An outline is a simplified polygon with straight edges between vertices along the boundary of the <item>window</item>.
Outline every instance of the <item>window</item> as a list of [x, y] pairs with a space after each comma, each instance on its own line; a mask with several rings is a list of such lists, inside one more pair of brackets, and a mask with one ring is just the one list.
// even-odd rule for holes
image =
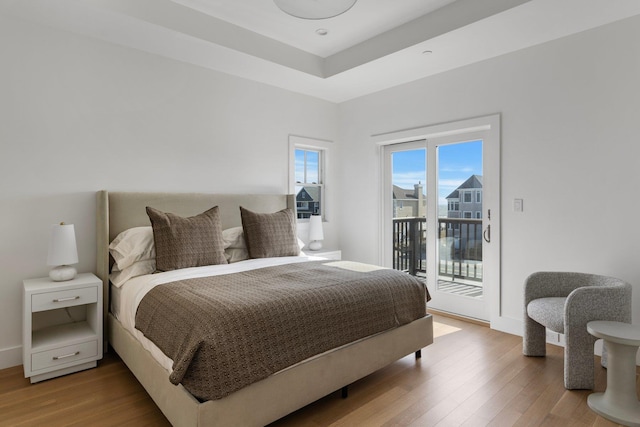
[[298, 210], [297, 214], [298, 218], [308, 218], [312, 215], [316, 215], [321, 214], [322, 182], [321, 177], [323, 152], [320, 150], [316, 150], [301, 148], [295, 148], [295, 188], [296, 200], [298, 203]]
[[476, 219], [480, 219], [482, 218], [482, 214], [481, 211], [476, 211], [475, 213], [475, 217]]
[[326, 180], [325, 176], [327, 152], [327, 142], [306, 138], [290, 136], [290, 151], [291, 163], [290, 167], [291, 183], [291, 191], [296, 195], [297, 219], [308, 219], [312, 215], [322, 215], [326, 221]]
[[476, 203], [481, 203], [482, 201], [481, 194], [482, 196], [482, 191], [478, 190], [477, 192], [476, 190]]
[[463, 202], [466, 203], [471, 203], [472, 201], [472, 192], [470, 191], [467, 191], [463, 192]]
[[470, 211], [464, 211], [463, 214], [463, 218], [470, 219], [472, 218], [472, 212]]
[[452, 211], [459, 211], [459, 202], [457, 201], [452, 201], [450, 202], [449, 203], [449, 210]]

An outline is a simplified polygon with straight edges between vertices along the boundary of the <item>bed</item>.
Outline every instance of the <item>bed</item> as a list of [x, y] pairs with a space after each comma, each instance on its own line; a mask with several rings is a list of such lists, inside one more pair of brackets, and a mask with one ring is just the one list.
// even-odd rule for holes
[[229, 425], [262, 426], [274, 421], [318, 399], [342, 388], [407, 355], [418, 352], [433, 341], [432, 317], [428, 314], [401, 326], [362, 338], [306, 359], [214, 400], [197, 399], [182, 384], [175, 385], [170, 382], [166, 363], [161, 360], [120, 320], [111, 312], [110, 295], [119, 291], [109, 286], [109, 273], [114, 262], [109, 253], [109, 244], [122, 232], [135, 227], [150, 226], [150, 221], [146, 211], [147, 206], [186, 217], [199, 214], [217, 205], [223, 230], [241, 226], [240, 206], [253, 211], [269, 213], [289, 208], [295, 211], [295, 200], [293, 195], [173, 193], [135, 193], [99, 191], [97, 195], [97, 273], [104, 283], [105, 343], [115, 350], [172, 424], [176, 426], [225, 426]]

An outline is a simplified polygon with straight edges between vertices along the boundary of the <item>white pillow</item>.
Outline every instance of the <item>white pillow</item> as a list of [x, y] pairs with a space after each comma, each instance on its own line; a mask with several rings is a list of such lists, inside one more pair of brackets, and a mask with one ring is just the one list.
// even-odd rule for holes
[[149, 260], [144, 260], [135, 262], [121, 271], [114, 265], [109, 277], [112, 284], [117, 287], [121, 287], [126, 281], [134, 277], [153, 273], [156, 269], [156, 262], [154, 258]]
[[143, 226], [128, 229], [122, 232], [113, 240], [109, 246], [110, 253], [114, 259], [118, 269], [122, 272], [128, 267], [139, 261], [156, 259], [153, 231], [151, 226]]
[[228, 263], [232, 263], [249, 259], [248, 252], [246, 248], [227, 248], [224, 252]]
[[222, 231], [222, 235], [225, 249], [230, 248], [246, 249], [246, 246], [243, 233], [243, 228], [240, 226], [231, 228]]

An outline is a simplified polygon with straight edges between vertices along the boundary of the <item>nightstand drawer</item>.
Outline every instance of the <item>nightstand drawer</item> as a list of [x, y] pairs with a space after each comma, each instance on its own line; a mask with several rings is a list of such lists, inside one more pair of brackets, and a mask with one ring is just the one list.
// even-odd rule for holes
[[89, 358], [95, 358], [98, 353], [98, 344], [95, 340], [93, 341], [62, 347], [52, 350], [32, 354], [31, 364], [32, 371], [37, 371], [43, 369], [54, 367]]
[[31, 311], [35, 312], [79, 305], [94, 303], [98, 301], [97, 288], [96, 286], [84, 288], [49, 292], [32, 295], [32, 300]]

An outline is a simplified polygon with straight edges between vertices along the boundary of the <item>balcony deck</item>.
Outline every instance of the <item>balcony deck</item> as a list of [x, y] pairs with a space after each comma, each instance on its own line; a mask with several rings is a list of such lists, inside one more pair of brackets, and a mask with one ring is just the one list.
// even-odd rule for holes
[[[438, 272], [438, 290], [472, 298], [482, 298], [483, 294], [482, 280], [483, 276], [481, 231], [482, 219], [438, 218], [439, 249]], [[393, 222], [394, 237], [393, 268], [401, 270], [420, 278], [426, 279], [426, 218], [395, 218]]]
[[[445, 292], [467, 297], [481, 299], [483, 298], [483, 289], [482, 282], [472, 281], [459, 278], [453, 280], [445, 278], [438, 278], [438, 291]], [[415, 276], [424, 281], [426, 277], [424, 273], [419, 273]]]
[[464, 283], [462, 281], [458, 281], [438, 280], [438, 291], [445, 292], [468, 297], [481, 299], [483, 296], [483, 287], [476, 284]]

